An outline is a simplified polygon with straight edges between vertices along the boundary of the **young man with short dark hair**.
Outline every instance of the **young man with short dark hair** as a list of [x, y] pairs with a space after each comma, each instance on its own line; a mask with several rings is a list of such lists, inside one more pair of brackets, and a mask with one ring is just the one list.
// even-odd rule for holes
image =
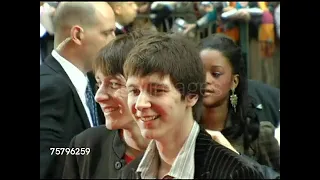
[[145, 138], [152, 139], [144, 154], [134, 160], [122, 170], [121, 179], [130, 179], [134, 178], [151, 179], [157, 178], [158, 179], [195, 179], [262, 179], [262, 174], [255, 169], [250, 163], [234, 152], [212, 140], [211, 136], [196, 122], [200, 119], [203, 95], [203, 85], [205, 82], [205, 72], [199, 56], [199, 52], [194, 44], [177, 35], [163, 34], [152, 35], [139, 39], [137, 43], [128, 56], [124, 66], [124, 73], [127, 79], [128, 101], [129, 110], [140, 127], [142, 134]]

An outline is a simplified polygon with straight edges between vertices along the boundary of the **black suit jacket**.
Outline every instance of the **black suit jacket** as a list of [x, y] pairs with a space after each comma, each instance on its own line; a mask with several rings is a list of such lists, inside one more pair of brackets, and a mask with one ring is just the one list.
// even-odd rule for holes
[[72, 156], [67, 156], [66, 158], [63, 176], [64, 179], [113, 179], [119, 176], [120, 169], [124, 167], [126, 163], [124, 159], [125, 149], [125, 143], [121, 140], [120, 136], [119, 131], [115, 130], [112, 131], [107, 129], [104, 125], [98, 127], [90, 128], [81, 133], [73, 138], [70, 144], [70, 148], [82, 148], [80, 147], [90, 148], [90, 152], [88, 155]]
[[[212, 140], [211, 136], [201, 127], [198, 135], [196, 140], [195, 159], [195, 173], [194, 178], [197, 179], [263, 179], [262, 173], [257, 170], [250, 161], [235, 153], [227, 148]], [[138, 157], [129, 164], [122, 169], [119, 178], [122, 179], [141, 179], [140, 174], [135, 172], [143, 156], [142, 154], [140, 157]]]
[[248, 83], [248, 94], [252, 97], [253, 97], [255, 101], [254, 104], [256, 107], [260, 104], [262, 105], [262, 109], [258, 108], [257, 109], [257, 114], [259, 121], [267, 121], [271, 122], [276, 128], [279, 124], [280, 120], [280, 90], [277, 88], [275, 88], [261, 82], [254, 80], [249, 80]]
[[[66, 73], [58, 62], [50, 54], [40, 68], [40, 178], [61, 178], [65, 160], [65, 155], [55, 155], [50, 148], [64, 148], [68, 147], [71, 139], [77, 134], [90, 127], [90, 124], [86, 112], [74, 86]], [[98, 107], [97, 109], [101, 111]]]

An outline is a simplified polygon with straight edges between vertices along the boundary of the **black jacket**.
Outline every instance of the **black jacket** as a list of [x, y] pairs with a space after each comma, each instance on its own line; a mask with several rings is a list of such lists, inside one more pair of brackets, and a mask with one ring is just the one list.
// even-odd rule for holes
[[112, 131], [108, 129], [103, 125], [97, 127], [91, 128], [85, 131], [74, 137], [71, 141], [70, 148], [79, 148], [83, 147], [91, 149], [89, 155], [71, 156], [67, 156], [64, 168], [63, 178], [68, 179], [110, 179], [118, 177], [120, 169], [124, 167], [126, 163], [124, 159], [125, 149], [125, 143], [120, 139], [119, 131], [115, 130]]
[[254, 98], [255, 102], [254, 101], [254, 105], [256, 108], [258, 113], [257, 114], [259, 121], [268, 121], [272, 123], [275, 127], [278, 127], [280, 120], [280, 90], [277, 88], [275, 88], [261, 82], [254, 80], [249, 80], [248, 83], [248, 95]]
[[[57, 155], [49, 148], [64, 148], [68, 146], [73, 137], [91, 126], [82, 103], [74, 86], [66, 73], [59, 63], [55, 60], [53, 56], [49, 55], [46, 59], [43, 64], [40, 65], [40, 179], [56, 178], [61, 179], [65, 160], [65, 155]], [[99, 112], [98, 112], [100, 123], [104, 123], [104, 117], [101, 117], [101, 108], [97, 108]]]

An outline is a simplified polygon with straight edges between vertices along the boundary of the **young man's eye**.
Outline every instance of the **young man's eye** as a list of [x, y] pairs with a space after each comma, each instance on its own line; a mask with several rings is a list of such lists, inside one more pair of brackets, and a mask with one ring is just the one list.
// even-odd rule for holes
[[128, 92], [128, 94], [132, 94], [136, 96], [140, 94], [138, 93], [141, 92], [137, 89], [129, 89]]
[[95, 90], [97, 91], [101, 85], [101, 82], [96, 81], [98, 82], [95, 84]]
[[151, 92], [152, 95], [160, 95], [166, 91], [163, 89], [152, 89]]
[[111, 82], [110, 85], [111, 88], [114, 89], [119, 89], [122, 85], [119, 83], [115, 82]]

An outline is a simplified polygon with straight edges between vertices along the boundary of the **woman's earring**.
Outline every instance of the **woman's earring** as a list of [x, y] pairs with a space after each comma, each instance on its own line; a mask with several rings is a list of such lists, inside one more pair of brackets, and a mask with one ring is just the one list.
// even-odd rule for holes
[[236, 112], [236, 108], [238, 99], [237, 95], [235, 93], [235, 89], [232, 89], [232, 93], [230, 97], [230, 101], [233, 108], [234, 108], [234, 112]]

